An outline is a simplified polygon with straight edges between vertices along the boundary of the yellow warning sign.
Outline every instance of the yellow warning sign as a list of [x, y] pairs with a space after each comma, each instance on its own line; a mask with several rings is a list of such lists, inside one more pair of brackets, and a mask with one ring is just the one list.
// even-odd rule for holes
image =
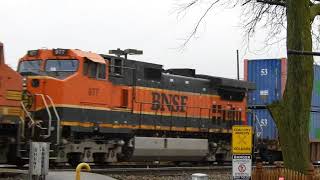
[[252, 152], [252, 127], [250, 126], [245, 126], [237, 125], [232, 127], [232, 153], [235, 154], [251, 154]]

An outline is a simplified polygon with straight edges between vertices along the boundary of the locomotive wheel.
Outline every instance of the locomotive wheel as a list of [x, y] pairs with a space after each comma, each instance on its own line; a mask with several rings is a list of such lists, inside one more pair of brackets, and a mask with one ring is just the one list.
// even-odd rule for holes
[[218, 164], [219, 165], [223, 165], [225, 161], [225, 155], [223, 154], [216, 154], [216, 161]]
[[77, 165], [81, 162], [82, 156], [82, 154], [80, 153], [72, 153], [68, 154], [68, 163], [73, 167], [77, 167]]

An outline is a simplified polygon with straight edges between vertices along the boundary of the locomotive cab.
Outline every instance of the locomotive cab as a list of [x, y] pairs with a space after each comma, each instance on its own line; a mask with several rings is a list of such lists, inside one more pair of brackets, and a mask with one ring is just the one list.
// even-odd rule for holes
[[62, 80], [67, 78], [72, 75], [77, 74], [82, 67], [85, 75], [89, 71], [91, 77], [93, 76], [93, 72], [98, 66], [99, 68], [98, 64], [106, 64], [102, 58], [92, 57], [92, 54], [84, 52], [78, 50], [60, 49], [54, 49], [52, 50], [36, 50], [28, 51], [27, 55], [21, 59], [19, 65], [18, 70], [21, 75], [28, 76], [48, 76]]
[[[74, 118], [69, 116], [69, 112], [65, 113], [65, 104], [79, 107], [90, 104], [90, 102], [98, 101], [92, 95], [91, 91], [89, 87], [94, 87], [101, 80], [105, 80], [107, 76], [106, 65], [106, 61], [98, 55], [93, 53], [70, 49], [54, 49], [50, 50], [46, 49], [30, 50], [19, 62], [18, 71], [23, 77], [23, 86], [26, 101], [24, 101], [25, 109], [30, 112], [29, 121], [42, 122], [41, 127], [51, 126], [50, 123], [58, 123], [57, 120], [64, 119], [69, 119], [74, 120]], [[98, 89], [106, 89], [107, 84], [101, 84]], [[52, 136], [48, 129], [46, 137]], [[58, 137], [56, 141], [60, 142], [60, 137]]]

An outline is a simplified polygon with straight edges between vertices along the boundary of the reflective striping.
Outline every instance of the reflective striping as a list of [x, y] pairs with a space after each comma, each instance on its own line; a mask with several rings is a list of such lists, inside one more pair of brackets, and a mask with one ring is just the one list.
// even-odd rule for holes
[[22, 116], [23, 114], [23, 112], [21, 108], [17, 107], [0, 107], [0, 113], [1, 115], [12, 116]]
[[59, 123], [63, 126], [73, 126], [88, 127], [93, 127], [94, 125], [94, 123], [88, 122], [81, 122], [67, 121], [62, 121]]
[[113, 128], [113, 125], [111, 124], [99, 124], [99, 127], [106, 128]]
[[6, 124], [6, 125], [10, 124], [8, 125], [15, 125], [16, 123], [17, 122], [13, 120], [9, 120], [3, 119], [5, 120], [1, 120], [0, 123], [2, 125]]
[[[154, 130], [174, 131], [189, 132], [201, 132], [199, 128], [187, 127], [177, 127], [171, 126], [173, 127], [163, 126], [143, 125], [137, 125], [117, 124], [111, 124], [103, 123], [97, 125], [101, 128], [106, 128], [125, 129], [135, 129]], [[95, 125], [94, 123], [86, 122], [65, 121], [61, 121], [61, 125], [64, 126], [74, 126], [85, 127], [89, 128], [90, 127], [94, 127]], [[232, 130], [224, 129], [208, 129], [210, 133], [211, 132], [226, 133], [230, 133], [231, 131]]]
[[[77, 105], [61, 104], [56, 104], [55, 107], [58, 108], [77, 108], [81, 109], [98, 110], [104, 110], [120, 112], [131, 112], [131, 109], [113, 108], [115, 109], [107, 108], [98, 107], [90, 106], [81, 106]], [[184, 114], [179, 114], [163, 113], [159, 113], [144, 111], [133, 111], [134, 114], [138, 114], [153, 115], [161, 116], [174, 117], [179, 117], [193, 118], [210, 119], [211, 119], [210, 117], [192, 116], [187, 116]], [[46, 107], [39, 107], [41, 108], [37, 108], [36, 111], [39, 111], [44, 109]], [[51, 107], [50, 105], [49, 108]], [[230, 120], [225, 120], [228, 121]]]
[[132, 125], [122, 124], [114, 124], [112, 128], [121, 129], [132, 129], [133, 128]]
[[[189, 120], [184, 117], [176, 117], [174, 118], [162, 116], [146, 115], [141, 116], [127, 112], [129, 114], [123, 114], [124, 112], [104, 111], [88, 110], [69, 108], [65, 108], [59, 109], [58, 107], [57, 111], [62, 112], [62, 120], [68, 122], [62, 125], [68, 126], [97, 127], [103, 128], [118, 129], [142, 129], [158, 131], [192, 132], [219, 133], [231, 133], [231, 123], [225, 121], [221, 122], [215, 121], [208, 123], [202, 121], [208, 121], [204, 119], [195, 120], [197, 119], [191, 119]], [[42, 111], [36, 113], [43, 113]]]
[[140, 125], [140, 129], [154, 130], [155, 130], [155, 126], [151, 125]]
[[20, 91], [9, 90], [7, 91], [6, 92], [5, 97], [7, 100], [11, 100], [20, 101], [22, 100], [22, 92]]
[[[84, 109], [99, 110], [106, 110], [110, 111], [111, 109], [112, 108], [107, 108], [99, 107], [91, 106], [79, 105], [63, 104], [55, 104], [55, 107], [58, 108], [73, 108]], [[39, 107], [35, 110], [38, 111], [45, 109], [45, 107], [43, 106], [41, 107]], [[49, 105], [49, 108], [53, 107]]]
[[187, 130], [183, 127], [172, 127], [171, 130], [174, 131], [184, 131]]
[[[144, 115], [151, 115], [169, 117], [174, 117], [191, 118], [196, 118], [206, 120], [212, 120], [212, 117], [207, 116], [193, 115], [194, 116], [190, 115], [186, 116], [186, 114], [163, 113], [146, 111], [131, 111], [131, 109], [123, 108], [107, 108], [91, 106], [69, 105], [71, 104], [56, 104], [55, 107], [58, 108], [72, 108], [88, 110], [98, 110], [116, 112], [133, 112], [133, 114]], [[220, 120], [227, 122], [227, 121], [244, 122], [244, 120], [234, 120], [226, 119], [224, 120]], [[41, 108], [37, 108], [36, 111], [44, 110], [46, 108], [44, 107], [39, 107]], [[49, 105], [49, 108], [53, 107]]]
[[199, 128], [189, 127], [188, 128], [187, 126], [186, 131], [191, 132], [198, 132], [201, 130]]

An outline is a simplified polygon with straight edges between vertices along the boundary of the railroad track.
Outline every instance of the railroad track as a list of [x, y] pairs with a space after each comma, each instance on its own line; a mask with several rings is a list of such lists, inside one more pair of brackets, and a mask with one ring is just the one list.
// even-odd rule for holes
[[[91, 172], [96, 173], [111, 173], [115, 174], [122, 173], [128, 173], [133, 174], [131, 173], [136, 173], [141, 174], [139, 173], [167, 172], [180, 172], [204, 170], [208, 171], [227, 170], [231, 169], [231, 165], [219, 166], [214, 165], [206, 166], [184, 166], [162, 165], [125, 165], [121, 164], [123, 165], [109, 165], [103, 166], [91, 165]], [[12, 173], [27, 173], [28, 171], [28, 166], [19, 169], [14, 166], [8, 165], [0, 165], [0, 173], [7, 173], [5, 172]], [[57, 167], [53, 168], [50, 168], [50, 171], [75, 171], [75, 168], [69, 167]]]
[[[135, 175], [139, 176], [146, 175], [165, 176], [169, 176], [173, 175], [176, 176], [197, 173], [204, 173], [208, 174], [221, 173], [231, 173], [232, 169], [231, 163], [227, 165], [221, 166], [216, 165], [204, 166], [169, 166], [161, 165], [163, 166], [157, 165], [140, 165], [136, 166], [130, 165], [109, 165], [101, 167], [102, 166], [91, 165], [91, 172], [94, 173], [108, 175], [121, 175], [125, 176], [130, 175]], [[0, 174], [28, 174], [28, 166], [21, 169], [18, 169], [12, 166], [0, 166]], [[55, 172], [64, 171], [75, 171], [75, 168], [52, 168], [49, 170]], [[263, 166], [272, 168], [276, 166]]]
[[148, 168], [120, 168], [100, 169], [93, 169], [92, 172], [102, 174], [107, 174], [105, 175], [111, 174], [116, 175], [114, 174], [129, 175], [177, 175], [181, 174], [181, 175], [201, 172], [204, 173], [217, 171], [215, 172], [230, 171], [231, 171], [232, 167], [230, 166], [224, 166], [220, 167], [216, 166], [204, 166], [202, 167], [168, 167]]

